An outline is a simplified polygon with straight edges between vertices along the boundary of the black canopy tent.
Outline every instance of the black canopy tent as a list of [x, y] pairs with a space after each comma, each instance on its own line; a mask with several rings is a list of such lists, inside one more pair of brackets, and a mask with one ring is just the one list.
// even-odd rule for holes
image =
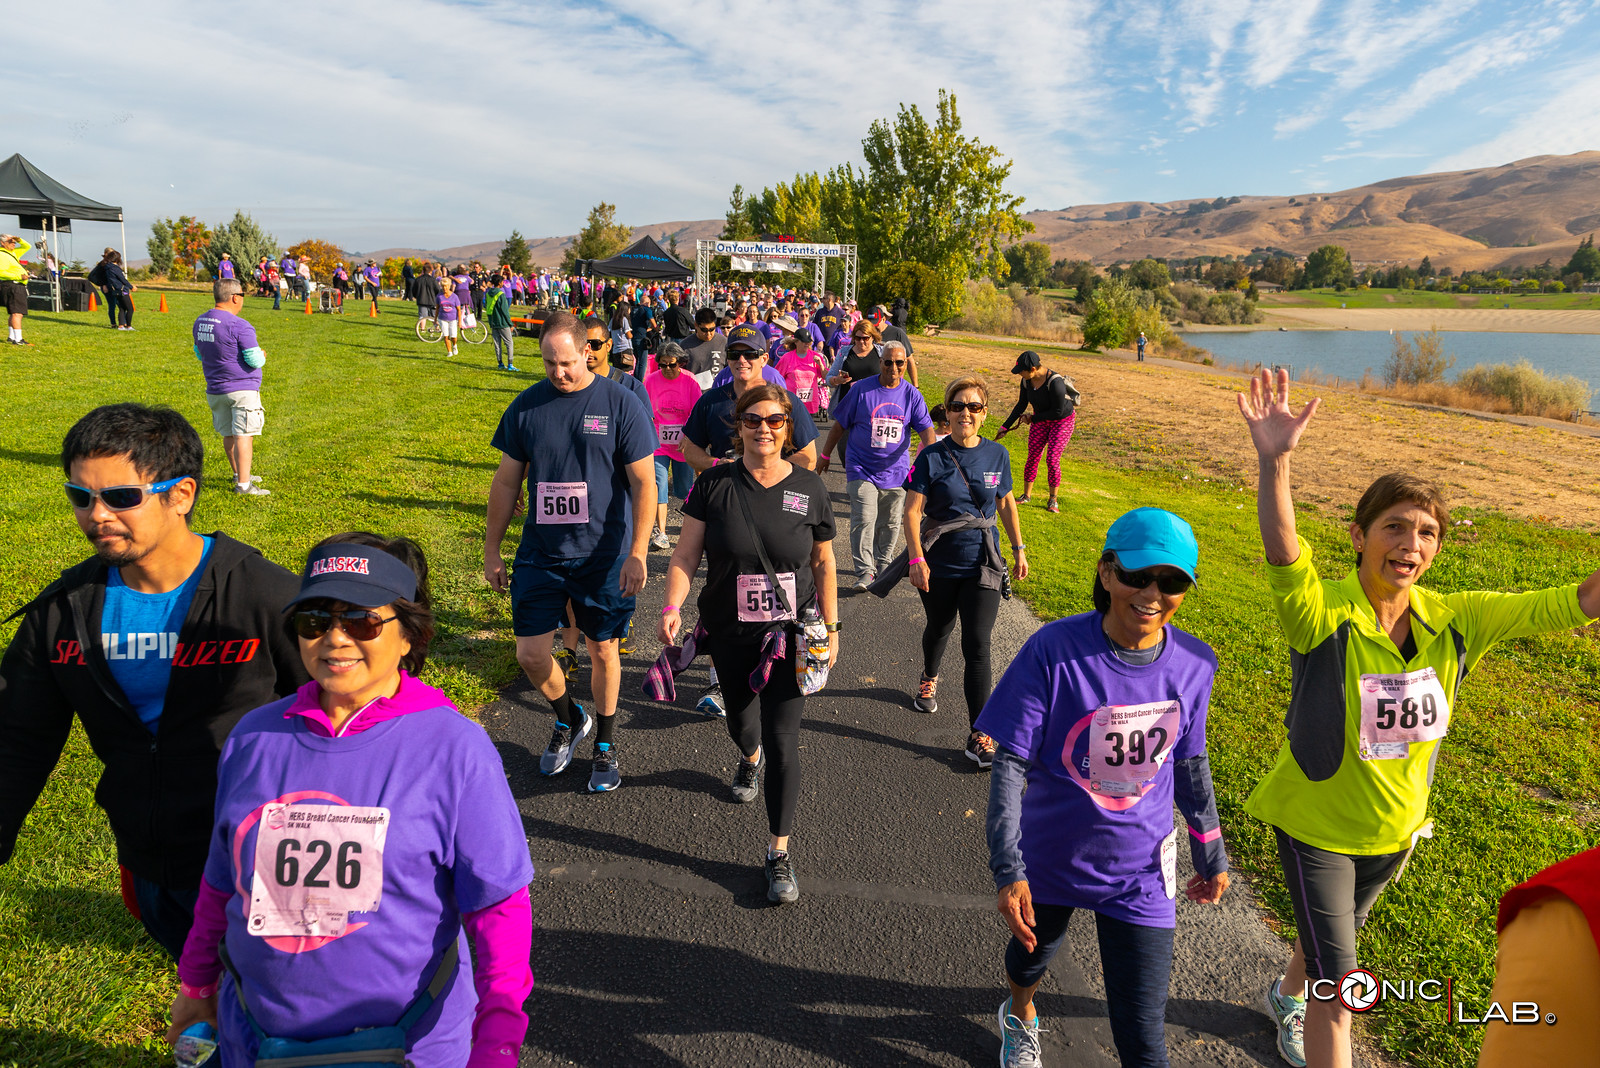
[[[43, 172], [18, 153], [0, 162], [0, 214], [13, 214], [19, 217], [19, 229], [30, 229], [57, 236], [59, 247], [59, 234], [70, 231], [72, 219], [123, 223], [122, 244], [124, 259], [126, 255], [125, 223], [121, 208], [94, 201], [70, 189]], [[58, 278], [53, 275], [51, 281], [51, 307], [60, 311], [60, 292]], [[58, 264], [62, 262], [60, 248], [54, 250]]]
[[587, 274], [609, 277], [655, 280], [692, 281], [694, 270], [663, 249], [652, 237], [645, 236], [620, 253], [608, 259], [584, 261]]

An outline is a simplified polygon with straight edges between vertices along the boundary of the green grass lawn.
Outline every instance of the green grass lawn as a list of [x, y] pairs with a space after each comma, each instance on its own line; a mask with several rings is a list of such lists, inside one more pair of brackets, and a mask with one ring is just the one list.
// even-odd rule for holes
[[1341, 293], [1330, 289], [1298, 290], [1264, 295], [1259, 305], [1264, 311], [1279, 307], [1370, 308], [1508, 308], [1522, 310], [1543, 310], [1600, 309], [1600, 294], [1567, 293], [1559, 294], [1465, 294], [1375, 288], [1371, 289], [1348, 289]]
[[[501, 410], [534, 376], [497, 374], [487, 345], [454, 360], [413, 338], [409, 306], [386, 302], [381, 319], [305, 315], [251, 300], [246, 309], [268, 353], [264, 394], [268, 422], [256, 463], [274, 497], [244, 500], [226, 492], [227, 468], [210, 423], [187, 331], [203, 297], [169, 293], [170, 315], [153, 314], [154, 295], [140, 292], [135, 334], [114, 334], [97, 315], [33, 316], [26, 327], [36, 348], [4, 351], [7, 390], [0, 400], [0, 518], [0, 606], [14, 607], [87, 550], [59, 488], [58, 443], [73, 421], [95, 404], [127, 399], [174, 404], [200, 428], [209, 453], [196, 527], [225, 530], [296, 570], [307, 548], [328, 533], [360, 528], [417, 538], [429, 551], [441, 629], [426, 676], [466, 707], [477, 706], [515, 676], [506, 599], [489, 594], [479, 572], [484, 504], [496, 455], [487, 443]], [[1492, 978], [1495, 902], [1504, 889], [1560, 857], [1600, 842], [1586, 815], [1600, 799], [1593, 692], [1600, 673], [1600, 637], [1592, 630], [1512, 643], [1489, 657], [1463, 689], [1439, 768], [1433, 807], [1439, 830], [1376, 909], [1360, 944], [1364, 962], [1393, 978], [1452, 975], [1468, 1004], [1482, 1003]], [[1035, 572], [1018, 590], [1043, 618], [1088, 610], [1091, 572], [1106, 528], [1123, 510], [1146, 503], [1171, 508], [1192, 521], [1201, 540], [1203, 590], [1190, 596], [1177, 622], [1215, 646], [1220, 664], [1211, 717], [1210, 744], [1224, 824], [1236, 865], [1255, 874], [1269, 906], [1292, 928], [1268, 831], [1243, 814], [1243, 800], [1276, 756], [1288, 692], [1287, 657], [1266, 592], [1251, 488], [1203, 478], [1190, 459], [1086, 415], [1068, 453], [1062, 514], [1048, 517], [1038, 502], [1022, 509]], [[176, 987], [171, 967], [119, 905], [113, 845], [90, 795], [98, 764], [77, 734], [0, 877], [0, 1065], [162, 1064], [164, 1011]], [[1476, 524], [1455, 532], [1429, 579], [1436, 589], [1524, 589], [1580, 579], [1600, 563], [1593, 536], [1485, 514], [1465, 512]], [[1387, 1047], [1420, 1064], [1466, 1066], [1474, 1060], [1478, 1034], [1425, 1016], [1381, 1010], [1374, 1023]], [[1307, 509], [1301, 521], [1327, 575], [1340, 574], [1350, 561], [1338, 521]], [[1007, 442], [1021, 470], [1026, 440], [1015, 434]], [[975, 362], [994, 363], [988, 346], [974, 346]], [[523, 366], [538, 366], [528, 341]]]

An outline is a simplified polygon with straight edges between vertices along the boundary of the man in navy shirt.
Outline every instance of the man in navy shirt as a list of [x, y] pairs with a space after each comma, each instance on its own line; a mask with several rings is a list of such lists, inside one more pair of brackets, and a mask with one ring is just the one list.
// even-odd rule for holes
[[[495, 591], [511, 591], [517, 659], [530, 680], [550, 702], [556, 715], [555, 732], [540, 762], [541, 773], [552, 776], [568, 768], [576, 742], [598, 728], [589, 791], [606, 792], [621, 785], [613, 733], [620, 682], [619, 639], [625, 634], [646, 575], [646, 553], [656, 505], [654, 455], [658, 443], [649, 406], [636, 400], [624, 385], [596, 375], [589, 367], [585, 324], [568, 312], [556, 312], [544, 323], [539, 344], [547, 377], [518, 396], [505, 412], [491, 442], [502, 453], [489, 496], [483, 574]], [[552, 644], [569, 602], [589, 645], [595, 717], [569, 696], [563, 672], [554, 670]], [[510, 580], [499, 549], [525, 478], [529, 508]]]
[[[731, 373], [731, 383], [708, 389], [696, 404], [683, 428], [683, 450], [685, 458], [697, 473], [733, 456], [735, 406], [739, 397], [750, 387], [763, 382], [767, 358], [767, 343], [764, 336], [753, 324], [742, 324], [730, 330], [727, 343], [725, 373]], [[790, 391], [793, 424], [792, 429], [796, 451], [784, 458], [807, 469], [815, 469], [817, 431], [803, 403]]]

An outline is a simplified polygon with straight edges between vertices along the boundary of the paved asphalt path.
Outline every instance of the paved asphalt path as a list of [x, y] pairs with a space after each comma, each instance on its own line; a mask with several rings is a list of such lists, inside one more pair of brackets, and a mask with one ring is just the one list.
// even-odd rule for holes
[[[1008, 935], [995, 907], [983, 829], [989, 779], [961, 751], [966, 735], [958, 634], [950, 640], [938, 713], [918, 714], [908, 698], [919, 677], [922, 612], [915, 591], [904, 581], [887, 599], [841, 591], [842, 654], [826, 690], [808, 700], [801, 738], [803, 777], [792, 850], [803, 896], [782, 908], [767, 903], [762, 865], [767, 834], [764, 805], [734, 803], [728, 785], [739, 755], [723, 724], [692, 711], [705, 678], [704, 657], [681, 678], [676, 705], [653, 704], [640, 693], [643, 672], [659, 650], [654, 636], [669, 553], [650, 554], [650, 580], [639, 598], [633, 655], [625, 657], [617, 741], [623, 785], [609, 796], [585, 792], [592, 742], [585, 740], [567, 772], [547, 779], [536, 768], [554, 723], [545, 702], [524, 683], [509, 690], [482, 717], [503, 755], [538, 874], [533, 884], [535, 980], [523, 1065], [732, 1066], [760, 1065], [986, 1065], [998, 1062], [997, 1007], [1005, 996], [1002, 956]], [[1264, 928], [1244, 880], [1236, 877], [1222, 907], [1199, 907], [1181, 899], [1167, 1034], [1174, 1065], [1279, 1065], [1272, 1029], [1258, 1000], [1287, 957], [1281, 942]], [[1038, 996], [1047, 1066], [1115, 1065], [1091, 915], [1080, 913]], [[994, 637], [996, 677], [1038, 624], [1018, 600], [1004, 603]], [[849, 585], [848, 510], [841, 474], [826, 475], [838, 521], [841, 586]], [[572, 680], [576, 696], [589, 699], [586, 660]], [[1042, 510], [1024, 508], [1024, 524], [1046, 521]], [[1188, 850], [1180, 848], [1180, 887], [1188, 875]]]

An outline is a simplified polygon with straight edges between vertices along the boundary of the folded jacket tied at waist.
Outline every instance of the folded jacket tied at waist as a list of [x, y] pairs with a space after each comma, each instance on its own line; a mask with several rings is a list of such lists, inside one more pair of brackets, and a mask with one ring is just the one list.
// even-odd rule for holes
[[[997, 527], [997, 518], [965, 513], [950, 518], [936, 521], [925, 518], [922, 525], [922, 539], [924, 556], [947, 533], [972, 529], [994, 531]], [[1006, 565], [998, 546], [998, 536], [985, 533], [982, 539], [983, 555], [979, 565], [979, 585], [985, 589], [1003, 589]], [[909, 572], [909, 546], [903, 550], [880, 573], [867, 590], [881, 598], [886, 598], [890, 592]]]

